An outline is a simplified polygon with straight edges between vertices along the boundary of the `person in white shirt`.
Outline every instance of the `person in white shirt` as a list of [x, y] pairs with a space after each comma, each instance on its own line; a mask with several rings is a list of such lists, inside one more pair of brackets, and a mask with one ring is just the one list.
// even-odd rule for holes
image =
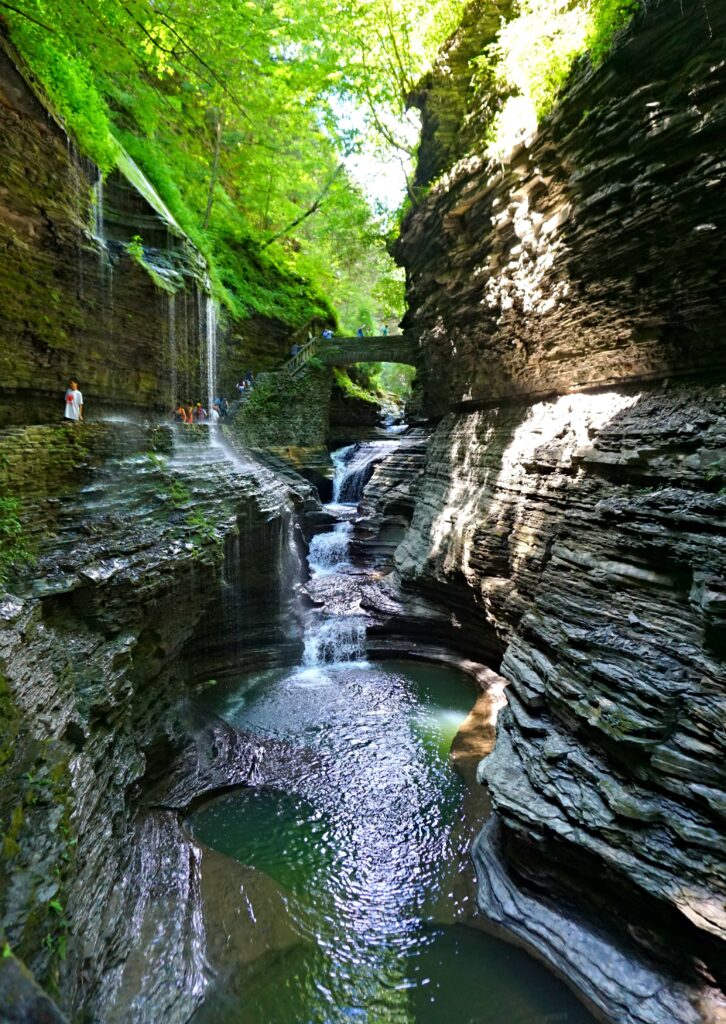
[[218, 423], [220, 419], [220, 413], [217, 405], [216, 404], [211, 408], [210, 418], [210, 422], [214, 424]]
[[64, 415], [66, 420], [78, 422], [83, 420], [83, 398], [82, 394], [78, 389], [78, 385], [76, 381], [71, 379], [65, 395], [65, 411]]

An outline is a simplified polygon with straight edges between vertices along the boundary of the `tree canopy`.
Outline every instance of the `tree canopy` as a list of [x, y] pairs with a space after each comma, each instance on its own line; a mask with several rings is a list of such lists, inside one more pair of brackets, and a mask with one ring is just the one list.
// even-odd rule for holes
[[[398, 147], [407, 160], [410, 143], [399, 131], [406, 93], [454, 24], [460, 0], [373, 0], [369, 2], [286, 0], [9, 0], [0, 4], [14, 41], [83, 151], [108, 172], [115, 164], [119, 143], [138, 162], [181, 225], [208, 258], [217, 294], [237, 316], [258, 312], [301, 324], [314, 315], [329, 316], [326, 296], [349, 329], [365, 318], [395, 317], [402, 309], [402, 279], [385, 250], [386, 216], [376, 214], [345, 166], [345, 158], [363, 146]], [[355, 130], [342, 112], [353, 108], [360, 112]]]

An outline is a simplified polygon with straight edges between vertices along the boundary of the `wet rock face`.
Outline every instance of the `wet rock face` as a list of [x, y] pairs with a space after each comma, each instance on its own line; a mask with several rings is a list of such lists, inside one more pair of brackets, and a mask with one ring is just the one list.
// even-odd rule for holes
[[[726, 705], [724, 658], [726, 549], [722, 455], [726, 438], [724, 386], [679, 386], [568, 396], [541, 403], [446, 416], [432, 437], [411, 527], [395, 558], [404, 587], [429, 594], [455, 609], [468, 608], [461, 645], [488, 650], [509, 683], [494, 753], [484, 762], [484, 774], [503, 828], [505, 852], [518, 877], [546, 890], [567, 891], [580, 907], [594, 901], [599, 916], [617, 919], [616, 931], [629, 929], [657, 957], [670, 961], [674, 934], [678, 935], [677, 968], [690, 974], [691, 985], [726, 984], [726, 852], [723, 844], [726, 740], [722, 727]], [[641, 1019], [616, 1015], [609, 995], [601, 993], [601, 1006], [617, 1020]], [[535, 922], [529, 937], [537, 944]]]
[[[617, 51], [597, 72], [579, 75], [565, 99], [528, 146], [522, 146], [499, 166], [473, 155], [457, 163], [406, 221], [396, 255], [409, 272], [407, 332], [419, 342], [426, 367], [425, 395], [428, 411], [439, 415], [456, 404], [551, 393], [725, 366], [722, 333], [724, 310], [722, 236], [726, 226], [723, 192], [726, 182], [720, 143], [726, 85], [720, 56], [726, 34], [726, 12], [698, 4], [671, 0], [647, 7]], [[452, 86], [450, 77], [430, 84], [429, 104], [435, 106]]]
[[[0, 814], [6, 841], [0, 874], [0, 929], [41, 982], [52, 985], [64, 1010], [96, 1012], [104, 1019], [123, 1019], [123, 1007], [144, 1003], [152, 1020], [185, 1021], [198, 1001], [205, 953], [194, 849], [184, 838], [173, 814], [155, 816], [147, 805], [162, 776], [181, 758], [185, 793], [247, 779], [254, 763], [245, 749], [225, 751], [228, 738], [220, 726], [206, 729], [183, 710], [194, 687], [226, 672], [269, 663], [270, 652], [294, 658], [301, 646], [293, 608], [296, 557], [291, 536], [293, 508], [313, 501], [303, 481], [284, 481], [247, 453], [210, 445], [206, 428], [165, 429], [87, 424], [79, 430], [39, 426], [9, 431], [8, 444], [20, 438], [26, 459], [33, 457], [40, 472], [26, 478], [22, 463], [4, 463], [15, 493], [25, 494], [24, 514], [34, 526], [35, 562], [13, 577], [10, 594], [0, 601]], [[167, 945], [150, 942], [160, 926], [154, 900], [163, 888]], [[49, 443], [68, 473], [53, 472], [44, 457]], [[151, 951], [142, 958], [132, 950], [149, 940]], [[197, 747], [188, 747], [194, 730], [200, 731]], [[172, 800], [169, 781], [163, 798]]]
[[[0, 45], [0, 161], [4, 169], [0, 197], [0, 274], [4, 286], [0, 319], [0, 425], [60, 420], [63, 414], [63, 395], [70, 375], [78, 379], [88, 412], [170, 406], [174, 399], [198, 399], [206, 327], [202, 260], [175, 224], [149, 202], [124, 174], [114, 170], [99, 192], [99, 170], [80, 156], [21, 76], [11, 59]], [[126, 252], [125, 246], [136, 234], [143, 239], [146, 258], [158, 276], [156, 280]]]
[[[481, 768], [496, 810], [498, 838], [482, 837], [476, 851], [482, 909], [564, 971], [608, 1019], [624, 1023], [723, 1020], [726, 953], [725, 741], [726, 681], [726, 554], [724, 531], [725, 358], [723, 272], [724, 172], [719, 131], [726, 94], [722, 57], [726, 11], [668, 0], [645, 8], [598, 71], [579, 70], [565, 98], [532, 140], [495, 167], [474, 154], [460, 160], [407, 218], [397, 252], [408, 271], [408, 329], [421, 348], [425, 408], [439, 419], [414, 493], [414, 516], [394, 559], [403, 590], [451, 609], [451, 643], [499, 668], [510, 685], [494, 751]], [[430, 81], [422, 101], [434, 113], [457, 77]], [[441, 170], [447, 143], [424, 136], [423, 157]], [[598, 928], [615, 951], [604, 972]], [[645, 974], [626, 968], [639, 955]], [[470, 118], [470, 96], [458, 97]]]
[[[136, 413], [171, 408], [176, 402], [207, 402], [207, 343], [210, 326], [205, 263], [139, 170], [127, 157], [102, 180], [98, 168], [82, 157], [25, 80], [18, 61], [0, 33], [0, 164], [4, 170], [0, 187], [0, 277], [4, 283], [0, 323], [0, 426], [57, 421], [63, 417], [63, 396], [69, 377], [77, 377], [89, 417], [119, 411]], [[251, 369], [279, 366], [288, 353], [292, 328], [284, 322], [253, 316], [245, 321], [219, 324], [219, 385], [231, 399], [237, 379]], [[144, 245], [141, 262], [130, 254], [127, 245], [139, 237]]]

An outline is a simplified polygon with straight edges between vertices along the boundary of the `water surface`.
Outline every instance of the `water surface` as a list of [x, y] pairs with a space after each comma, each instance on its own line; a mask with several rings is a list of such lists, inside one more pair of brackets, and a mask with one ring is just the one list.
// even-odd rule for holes
[[[259, 787], [239, 790], [212, 801], [193, 815], [190, 824], [201, 841], [260, 873], [284, 895], [293, 941], [225, 971], [194, 1018], [195, 1024], [330, 1024], [353, 1021], [381, 1024], [589, 1024], [591, 1018], [562, 984], [524, 953], [465, 924], [474, 911], [470, 885], [462, 883], [462, 872], [471, 874], [466, 851], [476, 825], [464, 813], [465, 786], [447, 759], [452, 739], [475, 701], [474, 685], [466, 676], [449, 668], [413, 662], [359, 662], [269, 672], [218, 687], [207, 697], [214, 710], [236, 727], [256, 734], [264, 751]], [[265, 758], [285, 748], [285, 772], [265, 774]]]

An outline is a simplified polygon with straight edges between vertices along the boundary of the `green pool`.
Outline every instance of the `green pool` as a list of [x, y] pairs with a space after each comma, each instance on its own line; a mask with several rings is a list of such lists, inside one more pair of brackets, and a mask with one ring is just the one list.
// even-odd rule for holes
[[[466, 820], [464, 784], [446, 757], [453, 737], [474, 703], [475, 691], [469, 678], [447, 667], [411, 662], [336, 664], [300, 670], [274, 671], [216, 688], [206, 700], [228, 722], [259, 737], [261, 747], [285, 749], [286, 768], [281, 777], [219, 797], [194, 813], [188, 823], [200, 841], [257, 872], [281, 897], [267, 913], [286, 916], [287, 941], [260, 950], [216, 976], [193, 1024], [333, 1024], [356, 1021], [378, 1024], [588, 1024], [593, 1020], [560, 982], [524, 953], [469, 925], [474, 909], [466, 849], [478, 822]], [[264, 934], [281, 923], [257, 918], [254, 925]]]

